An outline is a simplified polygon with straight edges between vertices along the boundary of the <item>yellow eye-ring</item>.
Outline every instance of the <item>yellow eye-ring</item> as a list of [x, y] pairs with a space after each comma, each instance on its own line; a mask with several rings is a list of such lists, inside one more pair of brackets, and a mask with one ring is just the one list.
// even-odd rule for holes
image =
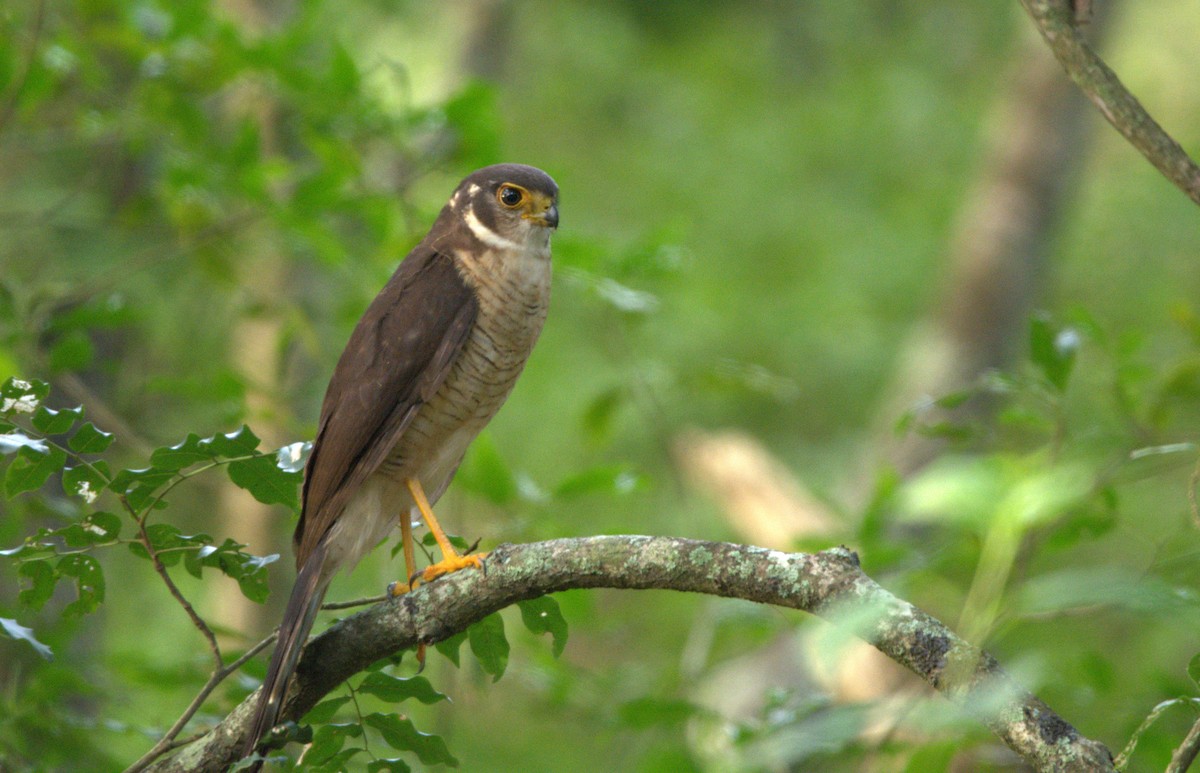
[[526, 199], [527, 194], [523, 188], [510, 184], [504, 184], [497, 190], [497, 200], [504, 206], [510, 208], [515, 208], [521, 205]]

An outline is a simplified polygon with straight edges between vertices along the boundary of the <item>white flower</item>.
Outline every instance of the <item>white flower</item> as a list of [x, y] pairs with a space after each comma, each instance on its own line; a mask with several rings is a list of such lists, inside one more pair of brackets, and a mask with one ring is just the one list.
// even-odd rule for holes
[[32, 385], [30, 382], [20, 379], [13, 378], [12, 382], [12, 386], [19, 390], [32, 390]]

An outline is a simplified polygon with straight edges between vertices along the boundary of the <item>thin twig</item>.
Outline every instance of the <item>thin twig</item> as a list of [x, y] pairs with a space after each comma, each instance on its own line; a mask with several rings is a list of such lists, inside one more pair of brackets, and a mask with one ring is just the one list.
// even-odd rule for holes
[[201, 738], [209, 731], [198, 733], [189, 740], [183, 741], [175, 740], [177, 736], [200, 708], [218, 684], [232, 674], [276, 639], [277, 634], [273, 633], [252, 647], [235, 660], [215, 670], [185, 710], [154, 746], [124, 771], [124, 773], [137, 773], [145, 769], [163, 754], [192, 742]]
[[1200, 751], [1200, 718], [1193, 725], [1184, 740], [1179, 747], [1173, 754], [1165, 773], [1183, 773], [1188, 770]]
[[1200, 205], [1200, 168], [1174, 139], [1158, 124], [1085, 40], [1077, 24], [1076, 9], [1070, 0], [1020, 0], [1062, 66], [1087, 97], [1096, 105], [1107, 120], [1164, 175], [1195, 202]]
[[[192, 605], [183, 595], [171, 577], [153, 545], [146, 528], [144, 517], [137, 520], [140, 538], [142, 544], [148, 552], [156, 571], [160, 576], [171, 594], [182, 607], [194, 625], [207, 640], [215, 662], [215, 669], [220, 670], [224, 665], [219, 645], [215, 635], [211, 629], [198, 614]], [[122, 495], [123, 504], [129, 509], [128, 500]]]

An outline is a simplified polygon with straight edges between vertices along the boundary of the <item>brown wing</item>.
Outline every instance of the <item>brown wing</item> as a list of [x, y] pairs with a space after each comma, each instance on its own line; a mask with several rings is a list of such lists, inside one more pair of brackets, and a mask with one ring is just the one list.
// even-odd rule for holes
[[338, 362], [323, 402], [316, 439], [306, 467], [302, 515], [294, 536], [297, 566], [301, 566], [340, 514], [354, 491], [379, 467], [407, 427], [418, 408], [437, 391], [465, 343], [477, 315], [477, 299], [447, 256], [421, 244], [406, 258], [362, 316]]

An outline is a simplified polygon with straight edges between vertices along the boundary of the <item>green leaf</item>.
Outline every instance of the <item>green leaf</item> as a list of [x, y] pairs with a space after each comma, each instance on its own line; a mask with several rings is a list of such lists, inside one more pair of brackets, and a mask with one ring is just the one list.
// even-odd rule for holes
[[208, 541], [206, 534], [191, 539], [191, 543], [199, 546], [197, 550], [186, 553], [184, 559], [185, 567], [193, 576], [200, 578], [204, 567], [216, 568], [229, 577], [237, 581], [242, 592], [246, 597], [260, 603], [265, 600], [269, 592], [266, 566], [278, 559], [278, 554], [261, 557], [246, 553], [241, 550], [244, 546], [234, 540], [228, 538], [220, 545], [206, 544], [199, 542], [200, 538]]
[[1072, 370], [1081, 341], [1079, 332], [1070, 327], [1055, 328], [1047, 316], [1040, 314], [1032, 317], [1030, 332], [1030, 355], [1033, 362], [1042, 372], [1049, 382], [1060, 392], [1064, 391]]
[[432, 704], [443, 700], [447, 700], [447, 696], [435, 690], [426, 678], [419, 676], [408, 678], [395, 677], [381, 672], [374, 672], [365, 677], [358, 688], [360, 692], [376, 696], [388, 702], [396, 703], [413, 698], [425, 704]]
[[[151, 523], [146, 528], [146, 535], [151, 545], [164, 565], [171, 566], [177, 565], [185, 552], [178, 548], [200, 548], [212, 542], [212, 538], [205, 534], [185, 535], [175, 526], [164, 523]], [[149, 558], [149, 554], [140, 540], [130, 543], [130, 549], [136, 555], [142, 558]], [[194, 556], [195, 552], [188, 555]]]
[[29, 586], [21, 590], [18, 597], [21, 604], [34, 609], [41, 609], [53, 594], [58, 578], [49, 562], [44, 560], [33, 560], [21, 564], [18, 570], [19, 576], [29, 581]]
[[56, 571], [62, 576], [75, 578], [78, 598], [66, 606], [63, 611], [64, 616], [81, 615], [94, 611], [99, 604], [103, 602], [105, 593], [105, 579], [98, 561], [90, 555], [77, 553], [61, 558], [56, 567]]
[[[464, 537], [454, 534], [446, 533], [448, 539], [454, 547], [461, 551], [466, 551], [471, 547]], [[427, 531], [421, 538], [421, 544], [426, 547], [437, 547], [437, 542], [432, 532]], [[398, 548], [402, 546], [397, 545]]]
[[33, 426], [45, 435], [52, 435], [63, 434], [69, 431], [78, 420], [82, 419], [85, 410], [80, 406], [70, 409], [54, 410], [41, 405], [34, 414], [32, 420]]
[[107, 487], [109, 481], [102, 476], [96, 469], [89, 465], [81, 465], [64, 469], [62, 477], [62, 487], [65, 494], [79, 497], [89, 504], [95, 500], [99, 493]]
[[277, 466], [275, 454], [265, 454], [247, 459], [240, 459], [229, 464], [227, 469], [230, 479], [238, 486], [248, 491], [259, 501], [265, 504], [284, 504], [295, 510], [299, 510], [298, 488], [302, 481], [302, 474], [297, 472], [288, 472]]
[[[353, 737], [357, 738], [362, 735], [362, 727], [356, 723], [327, 723], [314, 731], [311, 745], [306, 752], [306, 758], [311, 762], [320, 764], [329, 760], [341, 751], [347, 738]], [[353, 751], [361, 751], [361, 749], [354, 749]]]
[[437, 651], [452, 662], [456, 667], [460, 667], [460, 651], [461, 645], [467, 640], [467, 635], [465, 631], [460, 631], [452, 636], [433, 645]]
[[156, 448], [151, 454], [150, 461], [154, 468], [167, 471], [175, 471], [183, 469], [199, 462], [212, 460], [213, 456], [207, 449], [201, 449], [201, 438], [195, 433], [189, 433], [184, 440], [172, 446]]
[[92, 454], [101, 453], [109, 447], [114, 439], [114, 434], [97, 429], [92, 423], [88, 422], [83, 425], [68, 442], [69, 448], [77, 453], [84, 454]]
[[442, 764], [457, 767], [458, 761], [450, 752], [445, 742], [440, 736], [418, 732], [410, 720], [394, 714], [371, 713], [364, 718], [365, 724], [379, 731], [385, 742], [394, 749], [415, 752], [422, 763], [426, 765]]
[[47, 661], [53, 661], [53, 653], [50, 647], [40, 642], [34, 637], [32, 629], [23, 626], [13, 619], [0, 617], [0, 627], [7, 636], [13, 639], [26, 641], [40, 655]]
[[315, 706], [303, 717], [302, 722], [310, 724], [325, 724], [330, 722], [342, 706], [351, 700], [351, 696], [341, 696], [329, 699], [319, 703]]
[[215, 457], [236, 457], [247, 456], [254, 453], [261, 440], [252, 432], [248, 426], [243, 425], [239, 430], [225, 434], [219, 434], [203, 440], [199, 443], [200, 448]]
[[353, 747], [352, 748], [344, 749], [334, 754], [322, 762], [305, 769], [318, 773], [342, 773], [347, 770], [346, 762], [353, 757], [366, 751], [363, 747]]
[[552, 637], [552, 650], [555, 657], [559, 657], [564, 650], [567, 639], [567, 624], [562, 615], [557, 601], [551, 596], [543, 596], [538, 598], [526, 600], [518, 602], [524, 624], [528, 630], [535, 634], [549, 633]]
[[19, 451], [16, 459], [10, 464], [5, 477], [5, 493], [10, 498], [22, 492], [35, 490], [44, 485], [48, 478], [62, 469], [67, 461], [66, 453], [60, 448], [52, 446], [45, 452], [40, 452], [27, 445]]
[[375, 771], [387, 771], [390, 773], [411, 773], [411, 767], [404, 761], [398, 758], [378, 758], [368, 763], [367, 768], [368, 773], [375, 773]]
[[506, 670], [510, 647], [505, 636], [503, 618], [497, 613], [493, 613], [468, 628], [467, 636], [471, 649], [485, 672], [493, 676], [493, 681], [498, 681]]
[[90, 514], [81, 522], [81, 526], [90, 536], [90, 540], [93, 544], [115, 540], [119, 537], [122, 521], [117, 515], [107, 512], [99, 511]]

